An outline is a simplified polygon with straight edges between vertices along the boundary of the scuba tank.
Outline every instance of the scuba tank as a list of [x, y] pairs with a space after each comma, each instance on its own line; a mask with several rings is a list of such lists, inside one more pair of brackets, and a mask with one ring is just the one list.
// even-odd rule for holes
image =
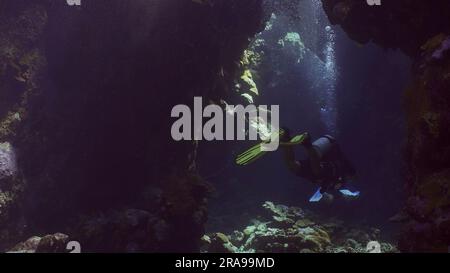
[[318, 159], [321, 159], [327, 154], [331, 151], [334, 146], [335, 140], [335, 138], [329, 135], [324, 135], [326, 136], [321, 137], [313, 142], [312, 145], [314, 149], [315, 149], [317, 153]]

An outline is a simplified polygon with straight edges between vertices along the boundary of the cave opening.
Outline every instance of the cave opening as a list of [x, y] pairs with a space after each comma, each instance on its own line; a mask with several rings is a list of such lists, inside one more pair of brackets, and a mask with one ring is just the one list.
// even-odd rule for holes
[[[372, 248], [384, 252], [446, 252], [450, 243], [449, 183], [450, 141], [450, 76], [449, 0], [426, 1], [418, 0], [377, 1], [382, 5], [371, 5], [373, 1], [343, 0], [94, 0], [79, 1], [50, 0], [0, 0], [0, 251], [23, 252], [67, 252], [69, 246], [91, 252], [370, 252]], [[230, 105], [254, 106], [268, 115], [267, 119], [256, 116], [240, 117], [243, 127], [277, 139], [280, 148], [272, 153], [263, 150], [264, 142], [242, 140], [212, 141], [224, 136], [208, 137], [204, 140], [173, 137], [171, 127], [176, 121], [170, 111], [177, 105], [191, 105], [195, 97], [201, 97], [209, 112], [220, 112], [214, 124], [220, 124]], [[244, 128], [238, 133], [249, 135]]]
[[[238, 81], [235, 100], [248, 103], [280, 105], [280, 124], [297, 133], [308, 132], [315, 138], [328, 133], [337, 138], [344, 152], [358, 171], [353, 186], [361, 191], [361, 198], [354, 202], [335, 202], [331, 205], [313, 204], [307, 201], [317, 188], [306, 180], [289, 173], [280, 154], [271, 154], [244, 168], [233, 164], [233, 158], [251, 144], [234, 143], [224, 148], [225, 160], [207, 153], [218, 144], [206, 143], [199, 151], [199, 171], [217, 188], [210, 201], [207, 231], [214, 232], [234, 233], [264, 219], [262, 204], [267, 201], [288, 206], [297, 206], [330, 219], [336, 218], [348, 225], [369, 227], [381, 230], [383, 238], [395, 243], [399, 225], [388, 221], [401, 210], [405, 201], [402, 172], [403, 166], [402, 149], [406, 135], [405, 118], [402, 102], [403, 92], [410, 80], [411, 59], [398, 50], [386, 50], [372, 43], [361, 45], [350, 39], [340, 26], [332, 25], [324, 11], [321, 1], [309, 0], [283, 6], [266, 6], [268, 20], [264, 30], [256, 35], [244, 54], [243, 73], [250, 72], [258, 91], [254, 92]], [[304, 150], [299, 147], [296, 152], [299, 158], [307, 156]]]

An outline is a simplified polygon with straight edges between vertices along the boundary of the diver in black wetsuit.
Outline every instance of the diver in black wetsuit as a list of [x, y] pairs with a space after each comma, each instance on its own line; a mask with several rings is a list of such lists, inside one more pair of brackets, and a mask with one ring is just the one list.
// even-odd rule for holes
[[[339, 191], [344, 197], [358, 197], [360, 192], [352, 192], [344, 188], [344, 185], [356, 175], [356, 171], [341, 151], [340, 147], [334, 137], [327, 135], [323, 136], [312, 142], [308, 133], [302, 144], [305, 148], [307, 152], [307, 159], [303, 160], [296, 160], [293, 146], [282, 146], [285, 162], [290, 170], [298, 176], [311, 181], [320, 187], [314, 196], [309, 200], [312, 202], [319, 202], [324, 194], [329, 199], [333, 199], [331, 192]], [[291, 138], [288, 130], [284, 128], [285, 133], [282, 137], [281, 141], [287, 141]]]

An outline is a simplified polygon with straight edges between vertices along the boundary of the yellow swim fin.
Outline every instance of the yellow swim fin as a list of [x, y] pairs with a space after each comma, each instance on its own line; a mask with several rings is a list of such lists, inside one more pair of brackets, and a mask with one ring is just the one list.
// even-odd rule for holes
[[[245, 166], [255, 161], [267, 153], [267, 151], [262, 151], [261, 146], [262, 148], [262, 145], [267, 143], [268, 142], [263, 142], [253, 146], [244, 152], [239, 155], [238, 156], [235, 161], [237, 165]], [[306, 139], [307, 135], [307, 133], [302, 134], [294, 136], [289, 142], [281, 142], [280, 145], [288, 146], [291, 145], [298, 145], [302, 143]], [[284, 135], [284, 131], [280, 130], [278, 134], [278, 138]]]

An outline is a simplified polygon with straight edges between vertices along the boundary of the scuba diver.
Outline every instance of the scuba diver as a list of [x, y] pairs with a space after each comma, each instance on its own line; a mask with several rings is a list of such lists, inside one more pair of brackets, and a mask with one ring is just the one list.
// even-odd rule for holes
[[[356, 171], [352, 165], [342, 152], [339, 145], [334, 137], [327, 135], [323, 136], [312, 142], [309, 133], [304, 133], [301, 144], [306, 150], [307, 154], [307, 158], [303, 160], [296, 160], [293, 145], [282, 145], [283, 154], [284, 160], [290, 171], [298, 176], [313, 182], [315, 184], [319, 185], [317, 192], [311, 197], [310, 202], [318, 202], [323, 198], [329, 201], [333, 200], [332, 192], [338, 192], [347, 198], [355, 198], [359, 196], [359, 192], [353, 192], [345, 188], [345, 185], [356, 176]], [[284, 134], [280, 137], [281, 143], [289, 142], [291, 138], [288, 129], [284, 129]]]
[[[319, 186], [315, 194], [310, 198], [309, 202], [318, 202], [322, 200], [329, 201], [333, 201], [334, 197], [333, 193], [337, 192], [347, 199], [353, 199], [359, 197], [360, 192], [352, 192], [345, 187], [348, 182], [356, 175], [356, 171], [344, 155], [341, 150], [335, 138], [329, 135], [323, 136], [312, 142], [309, 133], [306, 133], [292, 137], [288, 129], [284, 128], [279, 131], [280, 145], [282, 148], [284, 160], [289, 169], [298, 176], [308, 180]], [[258, 144], [238, 156], [235, 162], [239, 165], [247, 165], [262, 156], [265, 152], [261, 150], [261, 144]], [[307, 154], [307, 158], [302, 160], [296, 160], [294, 149], [295, 145], [302, 145], [306, 150]]]

